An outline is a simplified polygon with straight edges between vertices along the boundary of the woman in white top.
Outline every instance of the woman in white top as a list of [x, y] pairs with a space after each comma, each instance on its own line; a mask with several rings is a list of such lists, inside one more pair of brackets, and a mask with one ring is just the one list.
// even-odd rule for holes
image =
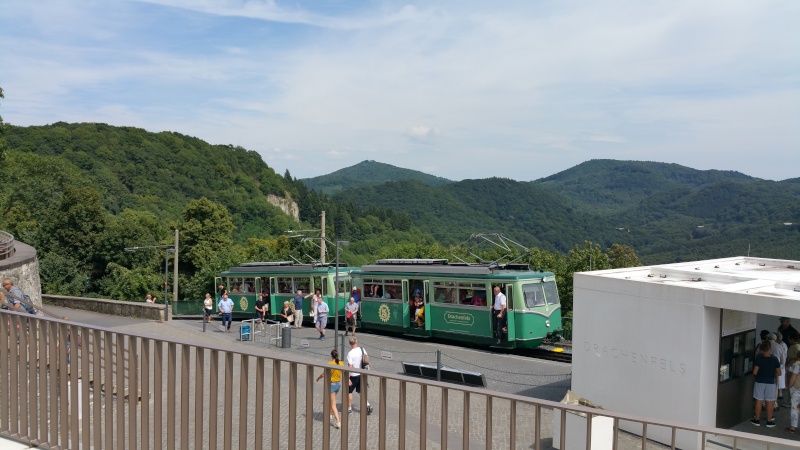
[[204, 309], [205, 319], [207, 323], [211, 323], [211, 316], [213, 309], [213, 300], [210, 295], [210, 293], [206, 293], [206, 295], [204, 301]]

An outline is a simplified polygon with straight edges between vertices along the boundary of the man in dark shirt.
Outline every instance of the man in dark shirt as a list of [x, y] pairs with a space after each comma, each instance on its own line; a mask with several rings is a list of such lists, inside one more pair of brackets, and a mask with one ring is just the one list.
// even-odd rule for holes
[[786, 317], [780, 317], [780, 325], [777, 331], [781, 333], [783, 342], [788, 346], [792, 345], [789, 342], [789, 335], [793, 332], [797, 332], [790, 323], [790, 318]]
[[266, 329], [265, 328], [266, 315], [268, 308], [268, 304], [266, 300], [265, 301], [266, 294], [260, 294], [255, 306], [258, 321], [262, 330]]
[[777, 397], [777, 378], [781, 373], [780, 363], [777, 357], [771, 354], [771, 345], [769, 341], [763, 341], [759, 347], [760, 354], [755, 357], [753, 372], [755, 379], [753, 395], [755, 400], [755, 414], [751, 421], [754, 426], [760, 426], [760, 417], [764, 402], [766, 403], [767, 419], [766, 426], [770, 428], [775, 427], [775, 423], [773, 419], [774, 404]]

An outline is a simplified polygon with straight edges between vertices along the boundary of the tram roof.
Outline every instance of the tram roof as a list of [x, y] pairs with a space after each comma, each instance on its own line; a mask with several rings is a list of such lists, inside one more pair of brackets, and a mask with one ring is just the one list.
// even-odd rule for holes
[[428, 274], [457, 275], [496, 276], [548, 276], [552, 273], [532, 270], [528, 264], [489, 265], [481, 264], [451, 263], [446, 259], [383, 259], [376, 261], [376, 264], [362, 266], [360, 273], [405, 273]]
[[[274, 262], [255, 262], [245, 263], [240, 266], [230, 268], [222, 273], [221, 275], [251, 274], [260, 273], [278, 273], [282, 274], [293, 273], [324, 272], [334, 272], [336, 268], [336, 264], [298, 264], [291, 261], [278, 261]], [[338, 265], [339, 271], [348, 271], [354, 269], [341, 263]]]

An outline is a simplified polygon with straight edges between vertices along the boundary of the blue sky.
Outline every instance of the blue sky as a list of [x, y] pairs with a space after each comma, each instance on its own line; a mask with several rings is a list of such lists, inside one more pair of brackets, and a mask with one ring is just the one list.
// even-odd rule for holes
[[800, 2], [786, 1], [549, 1], [491, 2], [466, 0], [407, 3], [372, 1], [156, 0], [4, 0], [0, 9], [0, 84], [6, 93], [0, 111], [4, 121], [17, 125], [38, 125], [56, 122], [99, 122], [193, 135], [215, 144], [232, 144], [258, 151], [279, 174], [288, 168], [297, 177], [317, 176], [369, 159], [456, 179], [498, 176], [527, 181], [547, 176], [593, 158], [671, 162], [699, 169], [734, 170], [775, 181], [800, 175]]

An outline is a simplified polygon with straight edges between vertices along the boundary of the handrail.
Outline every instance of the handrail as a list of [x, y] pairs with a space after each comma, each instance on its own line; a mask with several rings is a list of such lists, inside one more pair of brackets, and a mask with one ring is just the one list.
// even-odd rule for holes
[[0, 230], [0, 260], [7, 259], [14, 255], [15, 251], [15, 240], [13, 235], [7, 232]]
[[[207, 447], [195, 439], [215, 439], [224, 434], [226, 449], [236, 440], [241, 448], [263, 448], [268, 431], [260, 428], [272, 416], [280, 416], [281, 408], [289, 407], [289, 423], [272, 421], [271, 440], [274, 448], [288, 439], [292, 449], [305, 431], [306, 446], [329, 447], [331, 437], [328, 413], [330, 381], [327, 376], [323, 388], [312, 380], [323, 370], [330, 374], [332, 365], [288, 352], [265, 351], [248, 345], [235, 350], [208, 342], [189, 341], [89, 325], [2, 310], [0, 322], [0, 367], [9, 368], [11, 377], [0, 374], [0, 434], [49, 447], [81, 442], [84, 448], [175, 448], [178, 436], [183, 446]], [[421, 448], [431, 435], [425, 429], [437, 427], [437, 413], [429, 414], [426, 405], [440, 405], [441, 423], [453, 423], [449, 415], [461, 415], [462, 434], [457, 436], [468, 449], [470, 440], [485, 439], [489, 449], [493, 438], [511, 438], [512, 447], [522, 432], [538, 450], [547, 435], [542, 429], [542, 415], [561, 416], [561, 437], [581, 431], [565, 422], [566, 413], [613, 419], [615, 444], [620, 422], [641, 423], [643, 444], [656, 428], [671, 430], [674, 449], [677, 433], [688, 432], [701, 439], [719, 436], [738, 442], [756, 442], [772, 446], [792, 446], [795, 441], [644, 417], [470, 387], [357, 368], [342, 368], [342, 381], [351, 373], [369, 377], [362, 380], [364, 394], [354, 406], [361, 411], [367, 411], [367, 389], [378, 414], [367, 420], [367, 414], [355, 415], [342, 408], [341, 447], [347, 449], [348, 435], [355, 433], [361, 448], [385, 448], [388, 427], [387, 410], [391, 408], [392, 420], [397, 419], [401, 429], [419, 419]], [[470, 408], [479, 413], [485, 408], [486, 428], [475, 434]], [[497, 408], [507, 415], [505, 431], [491, 421]], [[142, 401], [113, 401], [116, 392], [142, 396]], [[445, 446], [452, 429], [441, 427], [441, 447]], [[71, 341], [73, 345], [69, 355], [57, 350]], [[592, 435], [592, 420], [582, 427], [588, 435]], [[401, 432], [397, 446], [403, 448], [407, 435]], [[194, 395], [195, 408], [190, 414], [189, 400]], [[314, 417], [323, 401], [323, 415]], [[79, 388], [82, 376], [91, 381]], [[154, 430], [150, 431], [149, 416], [152, 412]], [[105, 386], [115, 389], [99, 396]], [[248, 423], [256, 425], [255, 433], [248, 429]], [[351, 432], [347, 421], [354, 421]], [[147, 392], [154, 397], [146, 402]], [[79, 401], [85, 406], [78, 412]], [[552, 436], [554, 444], [560, 436]]]

